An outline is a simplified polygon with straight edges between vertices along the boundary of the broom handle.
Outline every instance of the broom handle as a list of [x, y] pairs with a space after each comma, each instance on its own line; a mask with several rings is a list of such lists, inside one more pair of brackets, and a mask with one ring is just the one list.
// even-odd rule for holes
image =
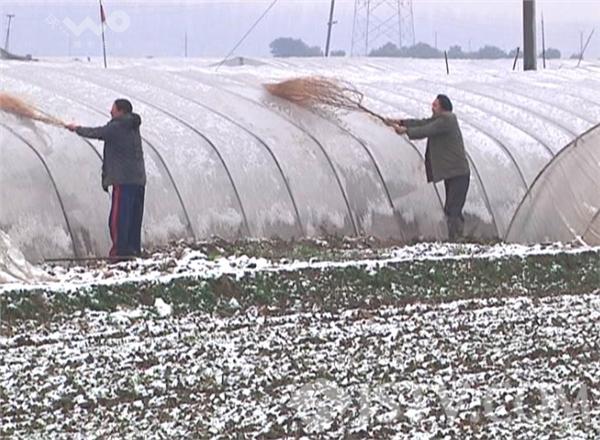
[[37, 115], [35, 116], [39, 116], [39, 121], [51, 124], [52, 125], [60, 126], [64, 127], [66, 123], [62, 120], [52, 115], [38, 109], [37, 111]]
[[385, 124], [388, 125], [387, 118], [384, 117], [376, 113], [359, 103], [358, 106], [359, 109], [366, 113], [370, 114], [370, 115], [375, 117], [381, 121]]
[[51, 125], [53, 125], [63, 127], [65, 126], [65, 123], [59, 119], [54, 117], [41, 115], [37, 115], [32, 118], [32, 119]]

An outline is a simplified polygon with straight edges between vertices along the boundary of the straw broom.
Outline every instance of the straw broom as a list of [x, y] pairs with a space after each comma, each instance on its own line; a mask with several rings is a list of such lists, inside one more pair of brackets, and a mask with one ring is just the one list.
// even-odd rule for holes
[[0, 110], [17, 116], [51, 125], [63, 127], [65, 126], [65, 122], [55, 117], [51, 116], [45, 114], [34, 106], [13, 95], [12, 95], [0, 91]]
[[364, 94], [359, 91], [350, 83], [346, 81], [316, 76], [309, 77], [295, 78], [278, 83], [264, 84], [264, 88], [272, 95], [304, 107], [311, 108], [330, 108], [334, 110], [351, 111], [359, 111], [370, 115], [378, 119], [387, 125], [390, 125], [388, 118], [382, 116], [365, 107], [362, 103], [364, 99]]

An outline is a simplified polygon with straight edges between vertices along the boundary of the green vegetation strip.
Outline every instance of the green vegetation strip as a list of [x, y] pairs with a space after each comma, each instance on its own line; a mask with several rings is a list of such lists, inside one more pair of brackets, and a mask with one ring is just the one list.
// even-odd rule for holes
[[173, 313], [182, 314], [201, 311], [226, 316], [255, 307], [260, 308], [261, 312], [272, 314], [312, 310], [330, 311], [359, 307], [369, 308], [381, 305], [397, 305], [418, 301], [443, 301], [467, 298], [522, 295], [534, 296], [587, 293], [597, 291], [600, 284], [600, 252], [583, 252], [579, 253], [491, 259], [480, 258], [413, 261], [390, 264], [376, 268], [359, 267], [312, 269], [284, 272], [268, 272], [250, 273], [238, 279], [228, 276], [212, 279], [181, 278], [168, 283], [146, 282], [104, 286], [96, 286], [69, 292], [57, 292], [40, 290], [8, 292], [0, 295], [1, 319], [5, 326], [25, 320], [46, 321], [55, 320], [80, 310], [116, 311], [121, 308], [152, 306], [157, 297], [173, 306]]

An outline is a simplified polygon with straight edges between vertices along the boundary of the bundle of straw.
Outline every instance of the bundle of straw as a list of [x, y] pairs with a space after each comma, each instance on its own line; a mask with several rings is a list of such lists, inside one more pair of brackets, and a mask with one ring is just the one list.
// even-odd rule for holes
[[65, 122], [57, 118], [45, 114], [32, 105], [15, 96], [0, 91], [0, 110], [21, 117], [42, 122], [48, 124], [58, 126], [65, 126]]
[[264, 85], [265, 89], [272, 95], [304, 107], [313, 108], [330, 108], [334, 110], [351, 111], [360, 111], [368, 114], [382, 121], [383, 123], [388, 124], [388, 119], [370, 110], [363, 105], [364, 94], [359, 91], [350, 83], [346, 81], [316, 76], [310, 77], [295, 78], [278, 83]]

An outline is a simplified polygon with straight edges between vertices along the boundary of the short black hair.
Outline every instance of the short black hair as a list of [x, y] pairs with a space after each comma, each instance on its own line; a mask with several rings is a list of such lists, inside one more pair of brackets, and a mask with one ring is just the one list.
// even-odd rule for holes
[[453, 111], [453, 105], [449, 97], [443, 94], [439, 94], [436, 99], [438, 100], [443, 110], [451, 112]]
[[133, 107], [130, 101], [126, 99], [120, 98], [122, 99], [116, 99], [114, 103], [117, 109], [122, 112], [126, 114], [132, 113], [133, 111]]

